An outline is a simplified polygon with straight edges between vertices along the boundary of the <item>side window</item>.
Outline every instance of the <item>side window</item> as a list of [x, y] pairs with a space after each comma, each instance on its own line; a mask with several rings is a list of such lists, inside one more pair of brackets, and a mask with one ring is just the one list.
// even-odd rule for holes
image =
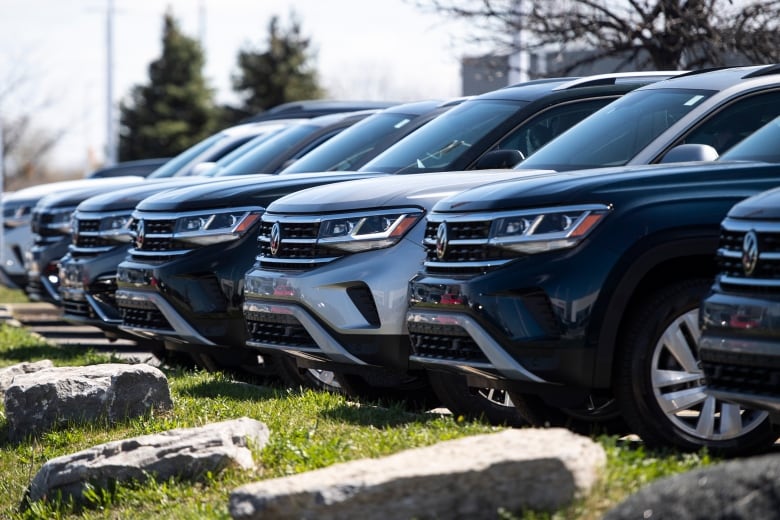
[[616, 98], [600, 98], [583, 101], [576, 101], [554, 106], [526, 121], [514, 129], [497, 144], [493, 149], [517, 149], [527, 158], [549, 141], [594, 112], [605, 106]]
[[756, 94], [736, 100], [710, 117], [685, 137], [682, 143], [705, 144], [713, 146], [721, 155], [733, 146], [780, 114], [780, 90], [761, 94]]

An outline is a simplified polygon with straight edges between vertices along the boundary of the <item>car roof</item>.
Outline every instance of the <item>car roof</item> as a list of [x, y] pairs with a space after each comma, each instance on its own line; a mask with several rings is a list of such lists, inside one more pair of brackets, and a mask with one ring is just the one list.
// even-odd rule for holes
[[393, 101], [344, 100], [302, 100], [284, 103], [250, 117], [242, 122], [247, 122], [288, 118], [311, 118], [333, 113], [372, 109], [382, 109], [390, 107], [398, 103]]
[[620, 90], [621, 85], [625, 86], [632, 85], [653, 83], [680, 75], [686, 71], [641, 71], [637, 72], [602, 74], [583, 77], [573, 77], [550, 78], [520, 83], [499, 89], [474, 97], [475, 100], [506, 99], [533, 101], [553, 93], [591, 87], [607, 87], [616, 86], [615, 90]]
[[646, 89], [659, 88], [688, 88], [718, 90], [723, 90], [733, 85], [744, 84], [746, 80], [753, 79], [757, 82], [776, 81], [770, 77], [780, 73], [780, 65], [759, 65], [757, 66], [745, 66], [703, 69], [687, 73], [670, 79], [663, 84], [655, 84], [642, 87]]

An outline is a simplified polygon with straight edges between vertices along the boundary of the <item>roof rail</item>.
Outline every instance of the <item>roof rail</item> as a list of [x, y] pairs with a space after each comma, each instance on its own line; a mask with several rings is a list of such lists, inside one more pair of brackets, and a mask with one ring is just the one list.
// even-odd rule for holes
[[635, 82], [652, 82], [678, 76], [685, 73], [687, 71], [637, 71], [633, 72], [621, 72], [593, 75], [580, 78], [567, 82], [555, 88], [555, 90], [564, 90], [574, 88], [579, 88], [588, 86], [609, 85], [620, 83]]
[[772, 64], [749, 73], [742, 78], [744, 79], [758, 77], [780, 73], [780, 64]]
[[710, 72], [714, 71], [732, 69], [738, 68], [740, 66], [719, 66], [717, 67], [711, 67], [692, 70], [678, 76], [676, 77], [687, 77]]
[[511, 84], [501, 88], [523, 87], [529, 85], [542, 84], [563, 81], [573, 80], [580, 79], [576, 75], [571, 77], [558, 77], [540, 78]]

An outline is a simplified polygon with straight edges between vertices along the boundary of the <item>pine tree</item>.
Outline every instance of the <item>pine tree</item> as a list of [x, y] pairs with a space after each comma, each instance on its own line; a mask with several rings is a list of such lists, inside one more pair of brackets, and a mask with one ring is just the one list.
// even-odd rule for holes
[[149, 84], [134, 86], [128, 99], [120, 104], [120, 121], [119, 154], [120, 160], [173, 156], [213, 133], [217, 128], [217, 111], [214, 101], [214, 91], [208, 85], [203, 73], [205, 60], [203, 51], [198, 41], [183, 34], [172, 14], [168, 12], [164, 17], [164, 25], [162, 41], [162, 55], [149, 65]]
[[258, 113], [285, 102], [321, 98], [326, 94], [319, 84], [317, 71], [309, 64], [313, 57], [310, 50], [311, 40], [302, 36], [301, 25], [293, 13], [290, 26], [285, 32], [279, 26], [279, 19], [275, 16], [270, 20], [268, 28], [269, 33], [266, 51], [245, 47], [238, 54], [238, 70], [232, 77], [233, 87], [243, 102], [242, 106], [233, 108], [234, 114], [239, 117], [244, 117]]

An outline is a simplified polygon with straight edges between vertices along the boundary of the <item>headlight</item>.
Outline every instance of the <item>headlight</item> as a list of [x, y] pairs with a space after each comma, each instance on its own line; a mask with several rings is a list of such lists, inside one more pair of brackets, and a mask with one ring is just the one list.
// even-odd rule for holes
[[609, 207], [602, 205], [588, 205], [568, 207], [531, 210], [513, 213], [494, 220], [490, 232], [490, 245], [525, 253], [536, 253], [575, 246], [609, 213]]
[[356, 252], [387, 247], [394, 245], [419, 221], [423, 214], [422, 210], [414, 209], [401, 209], [344, 215], [328, 219], [323, 219], [319, 227], [318, 244], [351, 252]]
[[33, 231], [40, 234], [43, 230], [54, 231], [66, 235], [71, 233], [72, 229], [72, 215], [75, 209], [76, 208], [67, 208], [51, 210], [46, 210], [42, 212], [34, 212], [33, 217]]
[[130, 229], [131, 219], [131, 214], [123, 214], [121, 215], [114, 215], [100, 219], [99, 235], [103, 238], [123, 243], [131, 243], [134, 237]]
[[204, 245], [213, 244], [238, 239], [259, 220], [262, 212], [256, 209], [233, 209], [222, 212], [195, 213], [186, 215], [177, 219], [174, 229], [174, 238], [181, 241]]
[[32, 205], [14, 205], [16, 206], [7, 205], [3, 207], [4, 223], [5, 226], [11, 228], [19, 227], [30, 224], [31, 220]]

